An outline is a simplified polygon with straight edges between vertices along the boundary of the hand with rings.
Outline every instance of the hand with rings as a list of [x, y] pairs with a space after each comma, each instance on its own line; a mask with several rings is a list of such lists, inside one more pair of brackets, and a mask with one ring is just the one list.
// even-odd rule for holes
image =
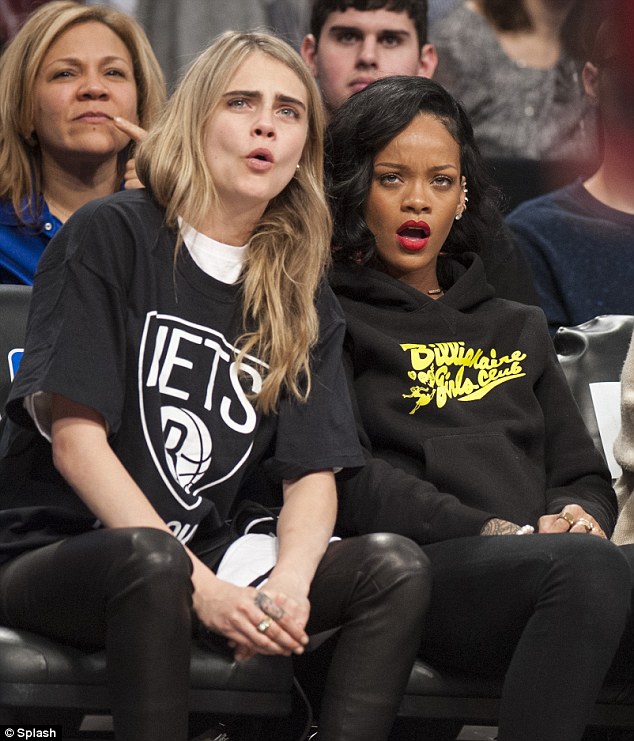
[[583, 527], [586, 531], [586, 533], [591, 533], [594, 529], [594, 524], [589, 520], [583, 517], [580, 517], [576, 520], [575, 520], [571, 528], [571, 531], [574, 527], [579, 526]]
[[583, 509], [580, 505], [572, 504], [565, 506], [562, 511], [554, 515], [544, 515], [539, 520], [538, 533], [560, 533], [589, 534], [605, 538], [606, 536], [604, 532], [596, 520]]
[[[194, 558], [194, 610], [205, 627], [226, 637], [236, 660], [244, 660], [256, 654], [275, 655], [301, 654], [308, 640], [303, 628], [288, 618], [288, 607], [293, 602], [287, 597], [289, 605], [285, 604], [285, 595], [274, 592], [265, 595], [251, 587], [241, 587], [219, 579], [203, 564]], [[262, 605], [270, 614], [263, 612]]]
[[567, 531], [575, 524], [575, 520], [573, 516], [570, 512], [564, 510], [557, 515], [557, 520], [563, 520], [568, 524]]
[[272, 618], [268, 617], [263, 620], [257, 625], [257, 630], [263, 633], [265, 633], [271, 625], [272, 623]]
[[[286, 610], [264, 591], [257, 591], [253, 600], [254, 605], [258, 610], [262, 618], [255, 625], [256, 630], [268, 640], [277, 644], [285, 655], [292, 653], [301, 654], [304, 650], [303, 645], [307, 640], [304, 635], [303, 631], [293, 631], [293, 626], [288, 624]], [[245, 653], [245, 658], [249, 655]]]

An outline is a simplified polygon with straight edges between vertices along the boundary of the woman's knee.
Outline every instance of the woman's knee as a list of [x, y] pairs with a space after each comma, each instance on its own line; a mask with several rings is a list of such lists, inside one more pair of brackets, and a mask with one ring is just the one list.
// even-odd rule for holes
[[553, 558], [561, 561], [581, 578], [594, 580], [600, 577], [607, 578], [609, 582], [612, 578], [625, 585], [629, 580], [630, 569], [626, 558], [619, 548], [606, 539], [578, 534], [563, 537], [555, 535], [548, 537], [553, 546]]
[[417, 544], [403, 536], [391, 533], [376, 533], [357, 537], [356, 539], [362, 550], [360, 569], [365, 575], [370, 577], [381, 589], [399, 585], [403, 590], [409, 585], [411, 593], [418, 599], [426, 598], [431, 592], [431, 565], [428, 558]]
[[430, 568], [430, 561], [417, 544], [408, 538], [394, 533], [375, 533], [358, 537], [364, 542], [366, 557], [369, 561], [373, 561], [387, 569], [392, 569], [396, 571], [415, 571], [428, 572]]
[[565, 589], [570, 600], [579, 600], [585, 607], [594, 602], [601, 612], [608, 603], [612, 612], [622, 603], [624, 610], [629, 602], [631, 589], [631, 572], [627, 559], [617, 546], [602, 538], [584, 535], [572, 535], [568, 536], [555, 535], [551, 536], [540, 536], [549, 539], [548, 547], [551, 558], [551, 567], [550, 572], [555, 578], [555, 582]]
[[107, 531], [107, 547], [111, 549], [112, 557], [111, 575], [119, 581], [133, 582], [141, 579], [147, 582], [162, 582], [169, 583], [172, 589], [175, 583], [189, 584], [191, 575], [192, 564], [182, 544], [171, 534], [155, 528], [143, 527], [111, 529]]

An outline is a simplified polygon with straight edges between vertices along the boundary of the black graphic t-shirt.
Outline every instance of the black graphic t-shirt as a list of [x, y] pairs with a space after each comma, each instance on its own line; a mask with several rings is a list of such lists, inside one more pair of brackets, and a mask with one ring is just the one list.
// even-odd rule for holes
[[262, 359], [247, 355], [238, 369], [236, 343], [242, 329], [241, 289], [216, 280], [200, 270], [184, 247], [174, 263], [175, 233], [163, 227], [163, 212], [144, 191], [118, 194], [87, 205], [70, 220], [42, 257], [35, 285], [25, 354], [7, 406], [8, 419], [0, 441], [0, 560], [22, 550], [94, 526], [94, 518], [53, 469], [49, 443], [36, 429], [23, 401], [53, 392], [98, 411], [105, 419], [112, 448], [166, 523], [181, 541], [190, 542], [204, 519], [206, 532], [222, 524], [244, 482], [261, 466], [276, 479], [297, 477], [314, 469], [356, 467], [362, 463], [340, 360], [344, 326], [340, 308], [326, 284], [319, 292], [320, 340], [313, 352], [313, 381], [310, 399], [305, 405], [283, 396], [277, 414], [261, 417], [248, 397], [260, 388], [267, 366]]

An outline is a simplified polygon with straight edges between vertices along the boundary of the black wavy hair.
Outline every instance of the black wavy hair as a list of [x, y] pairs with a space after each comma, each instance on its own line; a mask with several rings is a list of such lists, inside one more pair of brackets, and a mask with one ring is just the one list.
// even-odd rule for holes
[[462, 218], [454, 223], [442, 252], [456, 254], [468, 251], [478, 252], [485, 241], [489, 241], [502, 226], [502, 218], [497, 207], [498, 191], [493, 185], [475, 141], [471, 124], [461, 104], [436, 82], [423, 77], [393, 76], [378, 80], [349, 98], [333, 115], [326, 132], [326, 188], [333, 219], [333, 259], [345, 262], [366, 263], [374, 258], [376, 251], [375, 239], [365, 220], [365, 206], [372, 180], [375, 156], [419, 114], [429, 114], [441, 121], [460, 146], [460, 168], [468, 187], [468, 204]]
[[405, 11], [412, 20], [416, 29], [420, 48], [427, 43], [428, 28], [427, 17], [427, 0], [314, 0], [312, 5], [310, 21], [310, 31], [318, 42], [323, 27], [329, 15], [334, 12], [345, 12], [349, 7], [362, 11], [367, 11], [384, 9], [395, 12]]

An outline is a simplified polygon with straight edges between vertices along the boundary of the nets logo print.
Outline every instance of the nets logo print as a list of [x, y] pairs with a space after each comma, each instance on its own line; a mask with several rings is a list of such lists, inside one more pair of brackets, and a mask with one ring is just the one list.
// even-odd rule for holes
[[[158, 471], [169, 490], [183, 508], [191, 511], [200, 505], [202, 493], [232, 477], [245, 463], [251, 451], [258, 417], [248, 395], [261, 389], [266, 364], [251, 356], [246, 356], [239, 367], [236, 361], [237, 351], [218, 331], [169, 315], [150, 312], [146, 317], [139, 359], [138, 389], [142, 423], [146, 442]], [[157, 436], [155, 430], [162, 430], [162, 436]]]

